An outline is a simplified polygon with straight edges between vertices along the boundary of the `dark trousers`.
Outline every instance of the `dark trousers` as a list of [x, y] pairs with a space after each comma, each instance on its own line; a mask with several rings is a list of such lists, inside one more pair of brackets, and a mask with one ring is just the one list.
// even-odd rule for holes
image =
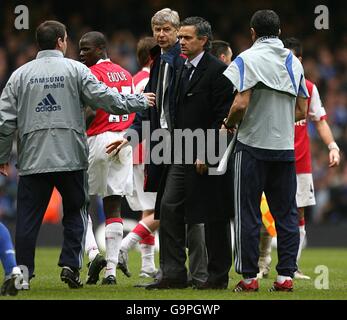
[[87, 181], [87, 173], [83, 170], [78, 171], [46, 173], [20, 176], [18, 185], [16, 234], [15, 241], [16, 257], [18, 265], [24, 265], [28, 267], [30, 278], [34, 272], [35, 246], [40, 227], [54, 187], [59, 191], [62, 197], [64, 215], [62, 221], [64, 229], [64, 240], [58, 266], [68, 266], [77, 269], [82, 268], [84, 249], [85, 235], [88, 221], [87, 216], [88, 196]]
[[278, 263], [276, 268], [279, 275], [288, 276], [293, 277], [293, 273], [297, 270], [296, 260], [299, 244], [298, 213], [295, 199], [296, 191], [296, 181], [295, 162], [267, 161], [258, 160], [246, 151], [239, 151], [234, 155], [235, 159], [234, 165], [235, 236], [235, 266], [236, 272], [241, 273], [246, 278], [256, 277], [258, 271], [259, 245], [260, 229], [262, 224], [261, 219], [260, 203], [263, 190], [267, 198], [268, 204], [275, 221], [277, 234], [278, 256]]
[[185, 206], [184, 208], [185, 198], [185, 165], [171, 165], [169, 170], [163, 195], [161, 200], [159, 236], [160, 246], [160, 266], [163, 278], [181, 282], [187, 282], [187, 270], [185, 266], [186, 258], [186, 243], [188, 246], [191, 261], [190, 262], [192, 274], [192, 278], [199, 281], [206, 281], [207, 277], [207, 258], [206, 247], [201, 243], [204, 243], [204, 234], [199, 227], [195, 227], [188, 225], [188, 231], [189, 237], [187, 243], [186, 237]]
[[206, 243], [208, 255], [208, 282], [212, 284], [225, 286], [226, 287], [228, 286], [229, 278], [228, 274], [232, 264], [232, 255], [231, 236], [230, 219], [223, 221], [210, 221], [205, 224], [205, 229]]
[[207, 249], [205, 239], [205, 231], [204, 224], [190, 224], [186, 226], [186, 238], [187, 242], [186, 247], [188, 248], [189, 264], [189, 270], [188, 277], [190, 281], [203, 283], [207, 281], [208, 277], [207, 262], [208, 262]]

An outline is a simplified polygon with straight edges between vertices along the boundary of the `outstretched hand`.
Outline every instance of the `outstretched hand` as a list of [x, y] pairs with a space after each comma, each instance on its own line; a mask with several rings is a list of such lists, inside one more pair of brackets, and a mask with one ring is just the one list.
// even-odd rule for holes
[[145, 98], [146, 97], [150, 107], [154, 107], [155, 106], [156, 98], [155, 94], [153, 93], [144, 93]]

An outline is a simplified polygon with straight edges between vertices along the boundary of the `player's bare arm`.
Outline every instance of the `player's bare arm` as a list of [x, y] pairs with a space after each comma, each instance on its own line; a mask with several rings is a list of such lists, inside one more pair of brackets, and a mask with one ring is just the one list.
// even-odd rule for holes
[[334, 138], [329, 126], [326, 120], [322, 119], [324, 120], [314, 122], [318, 133], [324, 143], [328, 146], [329, 150], [329, 167], [334, 167], [339, 165], [340, 161], [340, 155], [339, 148], [337, 144], [334, 140]]
[[306, 119], [308, 107], [308, 101], [306, 98], [300, 97], [298, 96], [296, 100], [295, 113], [295, 122]]
[[250, 89], [243, 92], [238, 92], [231, 107], [227, 118], [224, 122], [224, 126], [229, 129], [230, 128], [235, 127], [243, 118], [249, 105], [250, 99], [252, 94], [252, 90]]

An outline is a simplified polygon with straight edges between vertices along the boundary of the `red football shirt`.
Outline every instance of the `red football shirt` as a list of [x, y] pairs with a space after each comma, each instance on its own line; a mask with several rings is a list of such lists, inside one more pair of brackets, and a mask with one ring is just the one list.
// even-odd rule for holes
[[308, 119], [312, 121], [320, 121], [326, 118], [326, 113], [324, 108], [322, 105], [318, 90], [314, 84], [308, 80], [306, 80], [306, 84], [310, 97], [308, 100], [308, 114], [305, 120], [298, 121], [295, 125], [295, 146], [296, 172], [297, 174], [310, 173], [312, 172], [311, 160], [310, 143], [307, 128], [307, 120]]
[[[149, 80], [150, 73], [150, 69], [145, 67], [144, 68], [135, 75], [134, 74], [133, 80], [135, 89], [135, 93], [142, 93], [144, 90]], [[139, 143], [134, 149], [133, 154], [133, 163], [135, 164], [139, 164], [143, 163], [144, 155], [144, 147], [143, 143]]]
[[[108, 86], [121, 93], [133, 93], [133, 81], [130, 73], [118, 65], [113, 63], [108, 59], [106, 60], [101, 60], [96, 64], [90, 67], [91, 72], [95, 75], [98, 80], [104, 82]], [[94, 118], [87, 131], [87, 135], [90, 136], [100, 134], [107, 131], [118, 132], [127, 129], [132, 123], [135, 117], [135, 113], [123, 115], [114, 115], [106, 113], [103, 109], [97, 109], [95, 118]]]

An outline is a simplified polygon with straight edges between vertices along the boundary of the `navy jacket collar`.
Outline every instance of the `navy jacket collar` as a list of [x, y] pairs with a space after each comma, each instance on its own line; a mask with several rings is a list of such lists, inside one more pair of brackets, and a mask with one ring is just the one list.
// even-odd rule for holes
[[178, 40], [173, 47], [169, 49], [166, 53], [160, 54], [161, 52], [161, 50], [159, 46], [158, 45], [154, 47], [150, 50], [150, 52], [152, 59], [154, 59], [158, 56], [160, 55], [161, 59], [167, 63], [171, 66], [175, 65], [174, 64], [174, 59], [178, 57], [177, 56], [181, 54], [181, 50], [180, 45]]

